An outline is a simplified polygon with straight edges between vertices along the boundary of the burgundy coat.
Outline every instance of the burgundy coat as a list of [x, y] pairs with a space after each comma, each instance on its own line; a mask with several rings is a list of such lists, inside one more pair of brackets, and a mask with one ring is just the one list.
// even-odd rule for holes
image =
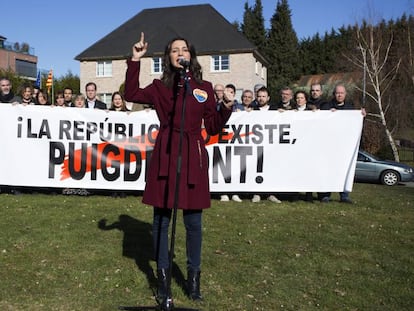
[[[140, 62], [127, 60], [128, 67], [126, 72], [125, 91], [125, 97], [127, 101], [153, 105], [155, 109], [160, 122], [160, 128], [151, 158], [143, 199], [143, 203], [162, 208], [173, 208], [176, 183], [177, 163], [184, 90], [182, 86], [176, 88], [176, 99], [174, 99], [174, 90], [165, 86], [159, 79], [154, 79], [152, 83], [144, 88], [139, 87]], [[204, 141], [201, 134], [202, 122], [208, 134], [213, 135], [219, 133], [231, 115], [231, 111], [221, 106], [218, 112], [211, 83], [206, 81], [200, 84], [190, 78], [190, 91], [186, 96], [186, 105], [183, 140], [182, 145], [182, 163], [178, 205], [178, 209], [202, 209], [210, 207], [210, 198], [208, 168], [208, 156]], [[184, 85], [182, 78], [179, 85]]]

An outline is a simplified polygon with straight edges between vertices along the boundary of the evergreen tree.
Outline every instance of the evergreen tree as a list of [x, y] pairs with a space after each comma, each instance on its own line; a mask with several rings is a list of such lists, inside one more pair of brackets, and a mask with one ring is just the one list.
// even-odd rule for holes
[[237, 20], [232, 23], [232, 24], [238, 32], [241, 32], [241, 28], [242, 26]]
[[259, 52], [263, 53], [266, 41], [266, 32], [264, 24], [263, 9], [261, 0], [256, 0], [254, 8], [249, 7], [247, 0], [245, 4], [245, 9], [243, 17], [243, 22], [241, 25], [241, 29], [244, 36], [250, 41], [258, 48]]
[[54, 89], [55, 87], [55, 92], [59, 90], [63, 91], [64, 87], [68, 87], [72, 88], [74, 94], [78, 94], [81, 93], [80, 90], [80, 81], [79, 76], [75, 75], [70, 71], [68, 71], [65, 76], [62, 76], [54, 81], [55, 84]]
[[281, 88], [294, 82], [297, 81], [300, 76], [300, 64], [298, 67], [299, 55], [299, 45], [296, 33], [293, 28], [291, 20], [291, 12], [287, 0], [280, 0], [277, 4], [276, 10], [271, 19], [271, 27], [267, 35], [267, 43], [265, 49], [265, 55], [269, 62], [268, 73], [268, 85], [272, 98], [279, 98], [276, 95]]
[[336, 68], [336, 66], [335, 62], [337, 58], [336, 51], [337, 51], [336, 47], [338, 39], [337, 37], [338, 35], [336, 31], [332, 28], [330, 33], [326, 32], [325, 31], [325, 35], [323, 39], [323, 46], [324, 48], [321, 57], [323, 60], [322, 72], [327, 73], [333, 73], [338, 72]]
[[325, 50], [321, 39], [318, 33], [311, 38], [304, 39], [300, 42], [299, 53], [299, 57], [301, 72], [302, 75], [306, 75], [317, 74], [325, 73], [324, 69], [325, 65], [325, 58], [323, 57]]

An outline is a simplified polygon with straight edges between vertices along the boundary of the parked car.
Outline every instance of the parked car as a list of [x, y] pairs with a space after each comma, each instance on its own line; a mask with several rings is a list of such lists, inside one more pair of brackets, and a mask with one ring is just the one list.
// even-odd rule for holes
[[360, 150], [358, 154], [355, 173], [355, 181], [371, 182], [376, 183], [381, 183], [385, 185], [392, 186], [396, 185], [400, 182], [405, 182], [414, 181], [414, 168], [402, 163], [388, 160], [381, 160], [368, 152]]

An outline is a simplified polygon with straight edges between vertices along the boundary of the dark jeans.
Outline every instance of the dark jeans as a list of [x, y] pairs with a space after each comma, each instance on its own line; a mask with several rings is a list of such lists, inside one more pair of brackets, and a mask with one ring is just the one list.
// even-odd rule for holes
[[[321, 200], [325, 197], [326, 197], [330, 198], [331, 196], [331, 192], [327, 192], [325, 193], [318, 193], [318, 199]], [[339, 193], [340, 197], [340, 200], [344, 200], [349, 199], [349, 192], [341, 192]]]
[[[183, 210], [183, 218], [186, 231], [186, 244], [187, 264], [187, 268], [199, 272], [201, 263], [202, 224], [202, 210]], [[164, 208], [158, 208], [154, 207], [153, 228], [153, 239], [155, 254], [155, 259], [157, 263], [157, 269], [165, 269], [169, 268], [169, 242], [168, 238], [169, 226], [173, 210]]]

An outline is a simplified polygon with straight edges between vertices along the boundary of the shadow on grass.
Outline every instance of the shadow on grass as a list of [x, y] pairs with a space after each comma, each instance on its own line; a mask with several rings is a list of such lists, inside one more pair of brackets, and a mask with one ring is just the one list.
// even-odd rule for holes
[[[157, 285], [157, 279], [149, 262], [154, 261], [152, 229], [152, 225], [134, 218], [128, 215], [123, 214], [119, 216], [119, 220], [108, 225], [106, 219], [101, 219], [98, 223], [98, 228], [105, 231], [116, 229], [122, 231], [124, 234], [122, 244], [123, 256], [133, 259], [138, 267], [146, 276], [148, 283], [155, 296]], [[176, 263], [173, 261], [172, 273], [172, 277], [180, 288], [185, 292], [186, 290], [186, 284], [184, 275]]]

